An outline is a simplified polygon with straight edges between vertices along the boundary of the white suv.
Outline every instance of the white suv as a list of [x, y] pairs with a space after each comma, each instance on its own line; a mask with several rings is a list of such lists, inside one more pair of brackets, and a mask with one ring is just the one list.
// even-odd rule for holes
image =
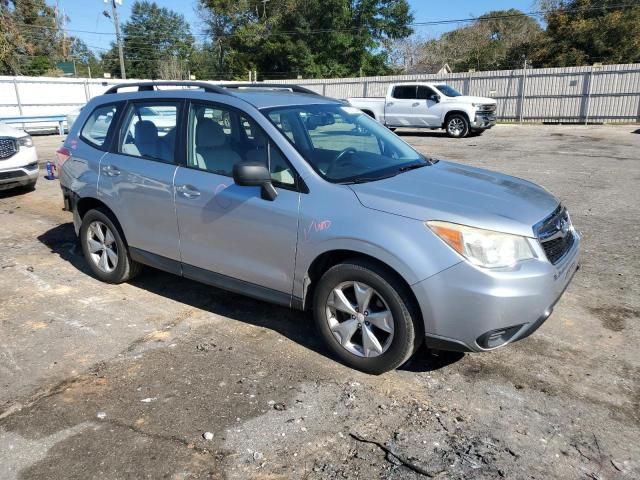
[[32, 138], [26, 132], [4, 125], [0, 125], [0, 190], [4, 190], [16, 187], [25, 187], [29, 189], [34, 188], [37, 181], [39, 172], [36, 149], [33, 144]]

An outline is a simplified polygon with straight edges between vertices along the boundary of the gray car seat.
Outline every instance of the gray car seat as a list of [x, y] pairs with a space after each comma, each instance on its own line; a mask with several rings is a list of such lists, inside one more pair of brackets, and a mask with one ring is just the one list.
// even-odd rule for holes
[[158, 135], [158, 130], [156, 126], [153, 122], [146, 120], [142, 120], [135, 123], [134, 138], [134, 143], [141, 155], [159, 159], [167, 161], [171, 161], [172, 153], [167, 145], [161, 141]]
[[233, 170], [233, 166], [241, 161], [240, 155], [233, 150], [227, 143], [227, 138], [221, 125], [209, 118], [200, 118], [196, 130], [196, 163], [199, 168], [226, 175], [231, 175]]

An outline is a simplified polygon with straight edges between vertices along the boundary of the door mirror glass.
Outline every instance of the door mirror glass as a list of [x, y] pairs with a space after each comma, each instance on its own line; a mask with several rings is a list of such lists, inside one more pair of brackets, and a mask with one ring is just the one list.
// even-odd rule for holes
[[262, 198], [269, 200], [275, 200], [277, 193], [271, 182], [271, 175], [266, 165], [259, 162], [240, 162], [233, 166], [233, 178], [235, 183], [240, 186], [260, 186], [262, 191]]

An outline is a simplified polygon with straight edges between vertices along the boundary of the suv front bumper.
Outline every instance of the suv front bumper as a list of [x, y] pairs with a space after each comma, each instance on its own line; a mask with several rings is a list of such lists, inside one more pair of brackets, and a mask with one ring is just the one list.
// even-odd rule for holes
[[579, 263], [580, 235], [575, 231], [575, 243], [558, 264], [554, 265], [543, 259], [530, 260], [522, 263], [510, 271], [494, 271], [476, 267], [465, 261], [461, 262], [446, 270], [412, 286], [413, 291], [420, 305], [425, 325], [427, 346], [435, 349], [463, 351], [486, 351], [506, 345], [530, 335], [548, 318], [576, 272]]
[[497, 116], [493, 113], [477, 113], [474, 120], [471, 123], [471, 128], [475, 130], [484, 129], [489, 129], [496, 125], [497, 121]]
[[16, 153], [7, 158], [0, 159], [0, 190], [4, 190], [22, 186], [32, 185], [37, 181], [39, 173], [37, 155], [35, 147], [19, 147]]
[[25, 186], [33, 184], [38, 180], [39, 170], [37, 162], [36, 162], [20, 168], [0, 169], [0, 190], [4, 190], [22, 186]]

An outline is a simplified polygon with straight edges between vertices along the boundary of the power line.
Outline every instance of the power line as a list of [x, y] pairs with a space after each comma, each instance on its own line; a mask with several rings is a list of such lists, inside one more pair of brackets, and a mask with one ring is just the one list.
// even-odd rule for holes
[[[543, 10], [510, 14], [473, 17], [416, 22], [407, 25], [411, 27], [436, 26], [450, 24], [471, 23], [479, 21], [487, 21], [514, 18], [520, 18], [524, 16], [534, 18], [543, 17], [551, 13], [561, 12], [562, 13], [572, 13], [605, 10], [612, 10], [631, 7], [639, 7], [638, 2], [632, 3], [622, 3], [609, 5], [571, 8], [563, 8], [555, 10]], [[351, 27], [319, 29], [279, 31], [275, 32], [264, 32], [263, 36], [300, 35], [304, 35], [324, 33], [341, 33], [353, 31], [365, 30], [371, 27], [364, 25]], [[113, 32], [102, 32], [72, 29], [67, 29], [68, 32], [82, 33], [96, 35], [107, 35], [112, 36], [117, 35]], [[22, 24], [23, 28], [42, 29], [49, 29], [55, 27]], [[210, 33], [192, 33], [191, 36], [211, 37]], [[229, 33], [218, 36], [224, 38], [238, 36], [238, 33]], [[126, 38], [149, 38], [145, 35], [130, 35]]]

